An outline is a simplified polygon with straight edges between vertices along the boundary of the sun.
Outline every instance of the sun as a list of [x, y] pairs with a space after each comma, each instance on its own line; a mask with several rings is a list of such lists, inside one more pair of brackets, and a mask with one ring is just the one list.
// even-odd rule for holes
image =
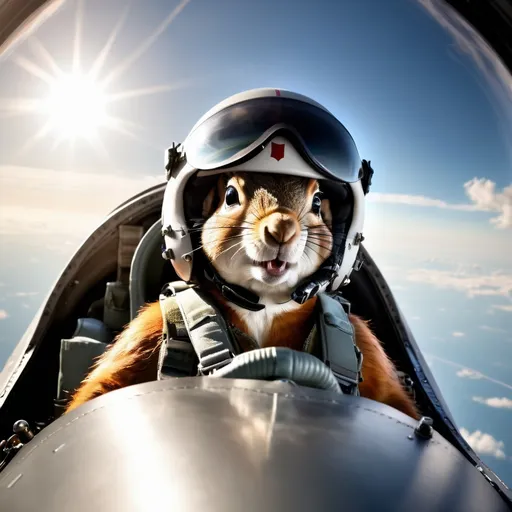
[[51, 85], [49, 94], [43, 105], [43, 111], [47, 114], [50, 125], [53, 130], [57, 131], [59, 136], [64, 139], [74, 139], [78, 137], [91, 138], [96, 136], [98, 129], [106, 124], [108, 118], [106, 110], [107, 97], [99, 84], [89, 77], [77, 73], [63, 75]]
[[90, 69], [84, 71], [81, 64], [81, 41], [83, 10], [83, 0], [77, 0], [76, 9], [72, 64], [71, 70], [64, 70], [59, 66], [52, 55], [34, 34], [27, 39], [27, 48], [37, 56], [39, 63], [21, 54], [14, 54], [11, 61], [48, 85], [47, 94], [41, 97], [0, 98], [0, 117], [34, 114], [44, 118], [43, 124], [35, 134], [27, 138], [20, 152], [27, 153], [35, 143], [45, 138], [49, 134], [53, 135], [54, 141], [52, 146], [45, 145], [45, 149], [55, 150], [63, 140], [69, 141], [72, 150], [80, 139], [86, 140], [101, 154], [108, 157], [108, 152], [104, 144], [105, 138], [100, 129], [104, 128], [135, 140], [147, 146], [162, 149], [151, 140], [144, 140], [139, 134], [146, 130], [135, 122], [117, 117], [108, 112], [108, 107], [115, 102], [170, 91], [195, 84], [193, 80], [181, 80], [175, 83], [106, 92], [151, 46], [161, 34], [165, 31], [190, 0], [182, 0], [156, 28], [127, 55], [102, 77], [101, 72], [115, 43], [117, 37], [127, 17], [129, 9], [126, 8], [113, 28], [107, 40], [95, 59]]

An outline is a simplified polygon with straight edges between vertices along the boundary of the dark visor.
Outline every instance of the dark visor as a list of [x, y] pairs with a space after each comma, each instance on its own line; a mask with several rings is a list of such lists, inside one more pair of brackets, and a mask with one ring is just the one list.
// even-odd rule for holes
[[284, 136], [289, 137], [296, 148], [308, 162], [325, 175], [347, 182], [356, 182], [360, 177], [361, 161], [355, 144], [349, 132], [335, 117], [317, 106], [290, 98], [278, 97], [249, 99], [223, 109], [206, 120], [193, 130], [184, 143], [184, 148], [187, 161], [195, 168], [205, 170], [231, 166], [250, 156], [255, 151], [260, 151], [271, 137], [282, 131]]

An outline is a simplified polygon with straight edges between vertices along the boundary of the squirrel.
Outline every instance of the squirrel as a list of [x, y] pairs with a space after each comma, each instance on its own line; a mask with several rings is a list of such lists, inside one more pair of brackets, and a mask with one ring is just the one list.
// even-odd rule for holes
[[[260, 311], [249, 311], [229, 302], [207, 281], [200, 283], [201, 287], [215, 299], [227, 322], [254, 340], [260, 347], [277, 346], [301, 350], [315, 322], [316, 297], [311, 298], [302, 305], [290, 300], [291, 292], [301, 280], [315, 272], [329, 256], [333, 245], [331, 226], [332, 217], [329, 199], [323, 198], [318, 179], [253, 172], [233, 172], [218, 175], [203, 202], [199, 232], [202, 252], [224, 280], [241, 285], [259, 295], [266, 307]], [[158, 362], [159, 348], [162, 341], [163, 321], [159, 302], [145, 305], [99, 359], [72, 397], [66, 409], [66, 413], [96, 397], [116, 389], [153, 380]], [[363, 355], [362, 371], [364, 379], [359, 385], [360, 395], [391, 406], [415, 419], [419, 418], [417, 407], [398, 379], [396, 369], [366, 321], [351, 313], [349, 317], [354, 329], [355, 341]]]

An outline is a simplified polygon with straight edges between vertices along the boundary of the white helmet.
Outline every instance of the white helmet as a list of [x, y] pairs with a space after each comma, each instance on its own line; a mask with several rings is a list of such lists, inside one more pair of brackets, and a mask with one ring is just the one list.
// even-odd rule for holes
[[[167, 182], [162, 209], [162, 232], [164, 239], [163, 257], [170, 260], [177, 274], [185, 281], [191, 281], [195, 254], [192, 233], [193, 221], [190, 217], [184, 190], [192, 176], [205, 177], [224, 172], [245, 171], [264, 172], [314, 178], [322, 181], [322, 187], [330, 189], [332, 198], [340, 188], [349, 187], [353, 199], [352, 213], [348, 220], [337, 221], [336, 208], [331, 198], [333, 245], [331, 255], [320, 268], [297, 287], [292, 294], [292, 300], [302, 303], [321, 291], [337, 289], [348, 282], [348, 278], [355, 265], [360, 245], [364, 220], [364, 196], [368, 191], [373, 173], [370, 163], [360, 159], [356, 146], [349, 132], [328, 110], [310, 98], [286, 90], [265, 88], [243, 92], [230, 97], [215, 106], [196, 123], [182, 145], [174, 145], [167, 151]], [[249, 290], [223, 280], [212, 267], [204, 273], [230, 301], [251, 310], [263, 309], [265, 305], [259, 304], [259, 297]], [[191, 198], [190, 202], [198, 203], [199, 198]]]

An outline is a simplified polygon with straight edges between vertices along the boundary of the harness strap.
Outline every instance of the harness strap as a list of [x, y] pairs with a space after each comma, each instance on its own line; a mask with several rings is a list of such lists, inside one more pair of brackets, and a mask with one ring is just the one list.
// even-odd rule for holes
[[[188, 375], [207, 375], [231, 362], [235, 354], [239, 354], [239, 343], [248, 351], [258, 347], [252, 338], [234, 328], [230, 330], [221, 314], [210, 302], [211, 298], [205, 299], [196, 287], [180, 281], [166, 285], [160, 296], [160, 305], [164, 321], [163, 332], [164, 337], [160, 353], [158, 369], [158, 379]], [[358, 385], [361, 381], [362, 354], [355, 343], [355, 333], [348, 316], [350, 309], [350, 303], [340, 296], [320, 292], [317, 304], [317, 321], [304, 346], [306, 352], [316, 352], [313, 347], [319, 344], [320, 352], [317, 356], [330, 367], [345, 394], [359, 395]]]
[[[231, 362], [235, 353], [237, 354], [236, 345], [231, 336], [228, 328], [220, 312], [212, 305], [203, 298], [201, 292], [194, 287], [185, 283], [177, 285], [171, 283], [165, 287], [161, 295], [161, 303], [164, 315], [170, 304], [165, 301], [171, 297], [178, 306], [187, 336], [198, 359], [198, 370], [200, 375], [207, 375]], [[175, 308], [173, 315], [177, 313]]]
[[344, 305], [349, 308], [350, 304], [339, 296], [332, 296], [321, 292], [318, 296], [318, 308], [319, 306], [317, 325], [322, 351], [322, 359], [331, 369], [345, 394], [359, 396], [358, 386], [362, 379], [361, 370], [363, 357], [361, 352], [355, 343], [355, 336], [354, 329], [345, 310]]
[[[160, 349], [157, 373], [157, 380], [168, 378], [193, 375], [197, 374], [197, 368], [198, 360], [193, 347], [190, 343], [188, 333], [175, 298], [169, 291], [166, 286], [160, 295], [159, 301], [163, 320], [163, 337]], [[176, 282], [171, 285], [174, 291], [188, 288], [187, 284], [183, 282]]]

